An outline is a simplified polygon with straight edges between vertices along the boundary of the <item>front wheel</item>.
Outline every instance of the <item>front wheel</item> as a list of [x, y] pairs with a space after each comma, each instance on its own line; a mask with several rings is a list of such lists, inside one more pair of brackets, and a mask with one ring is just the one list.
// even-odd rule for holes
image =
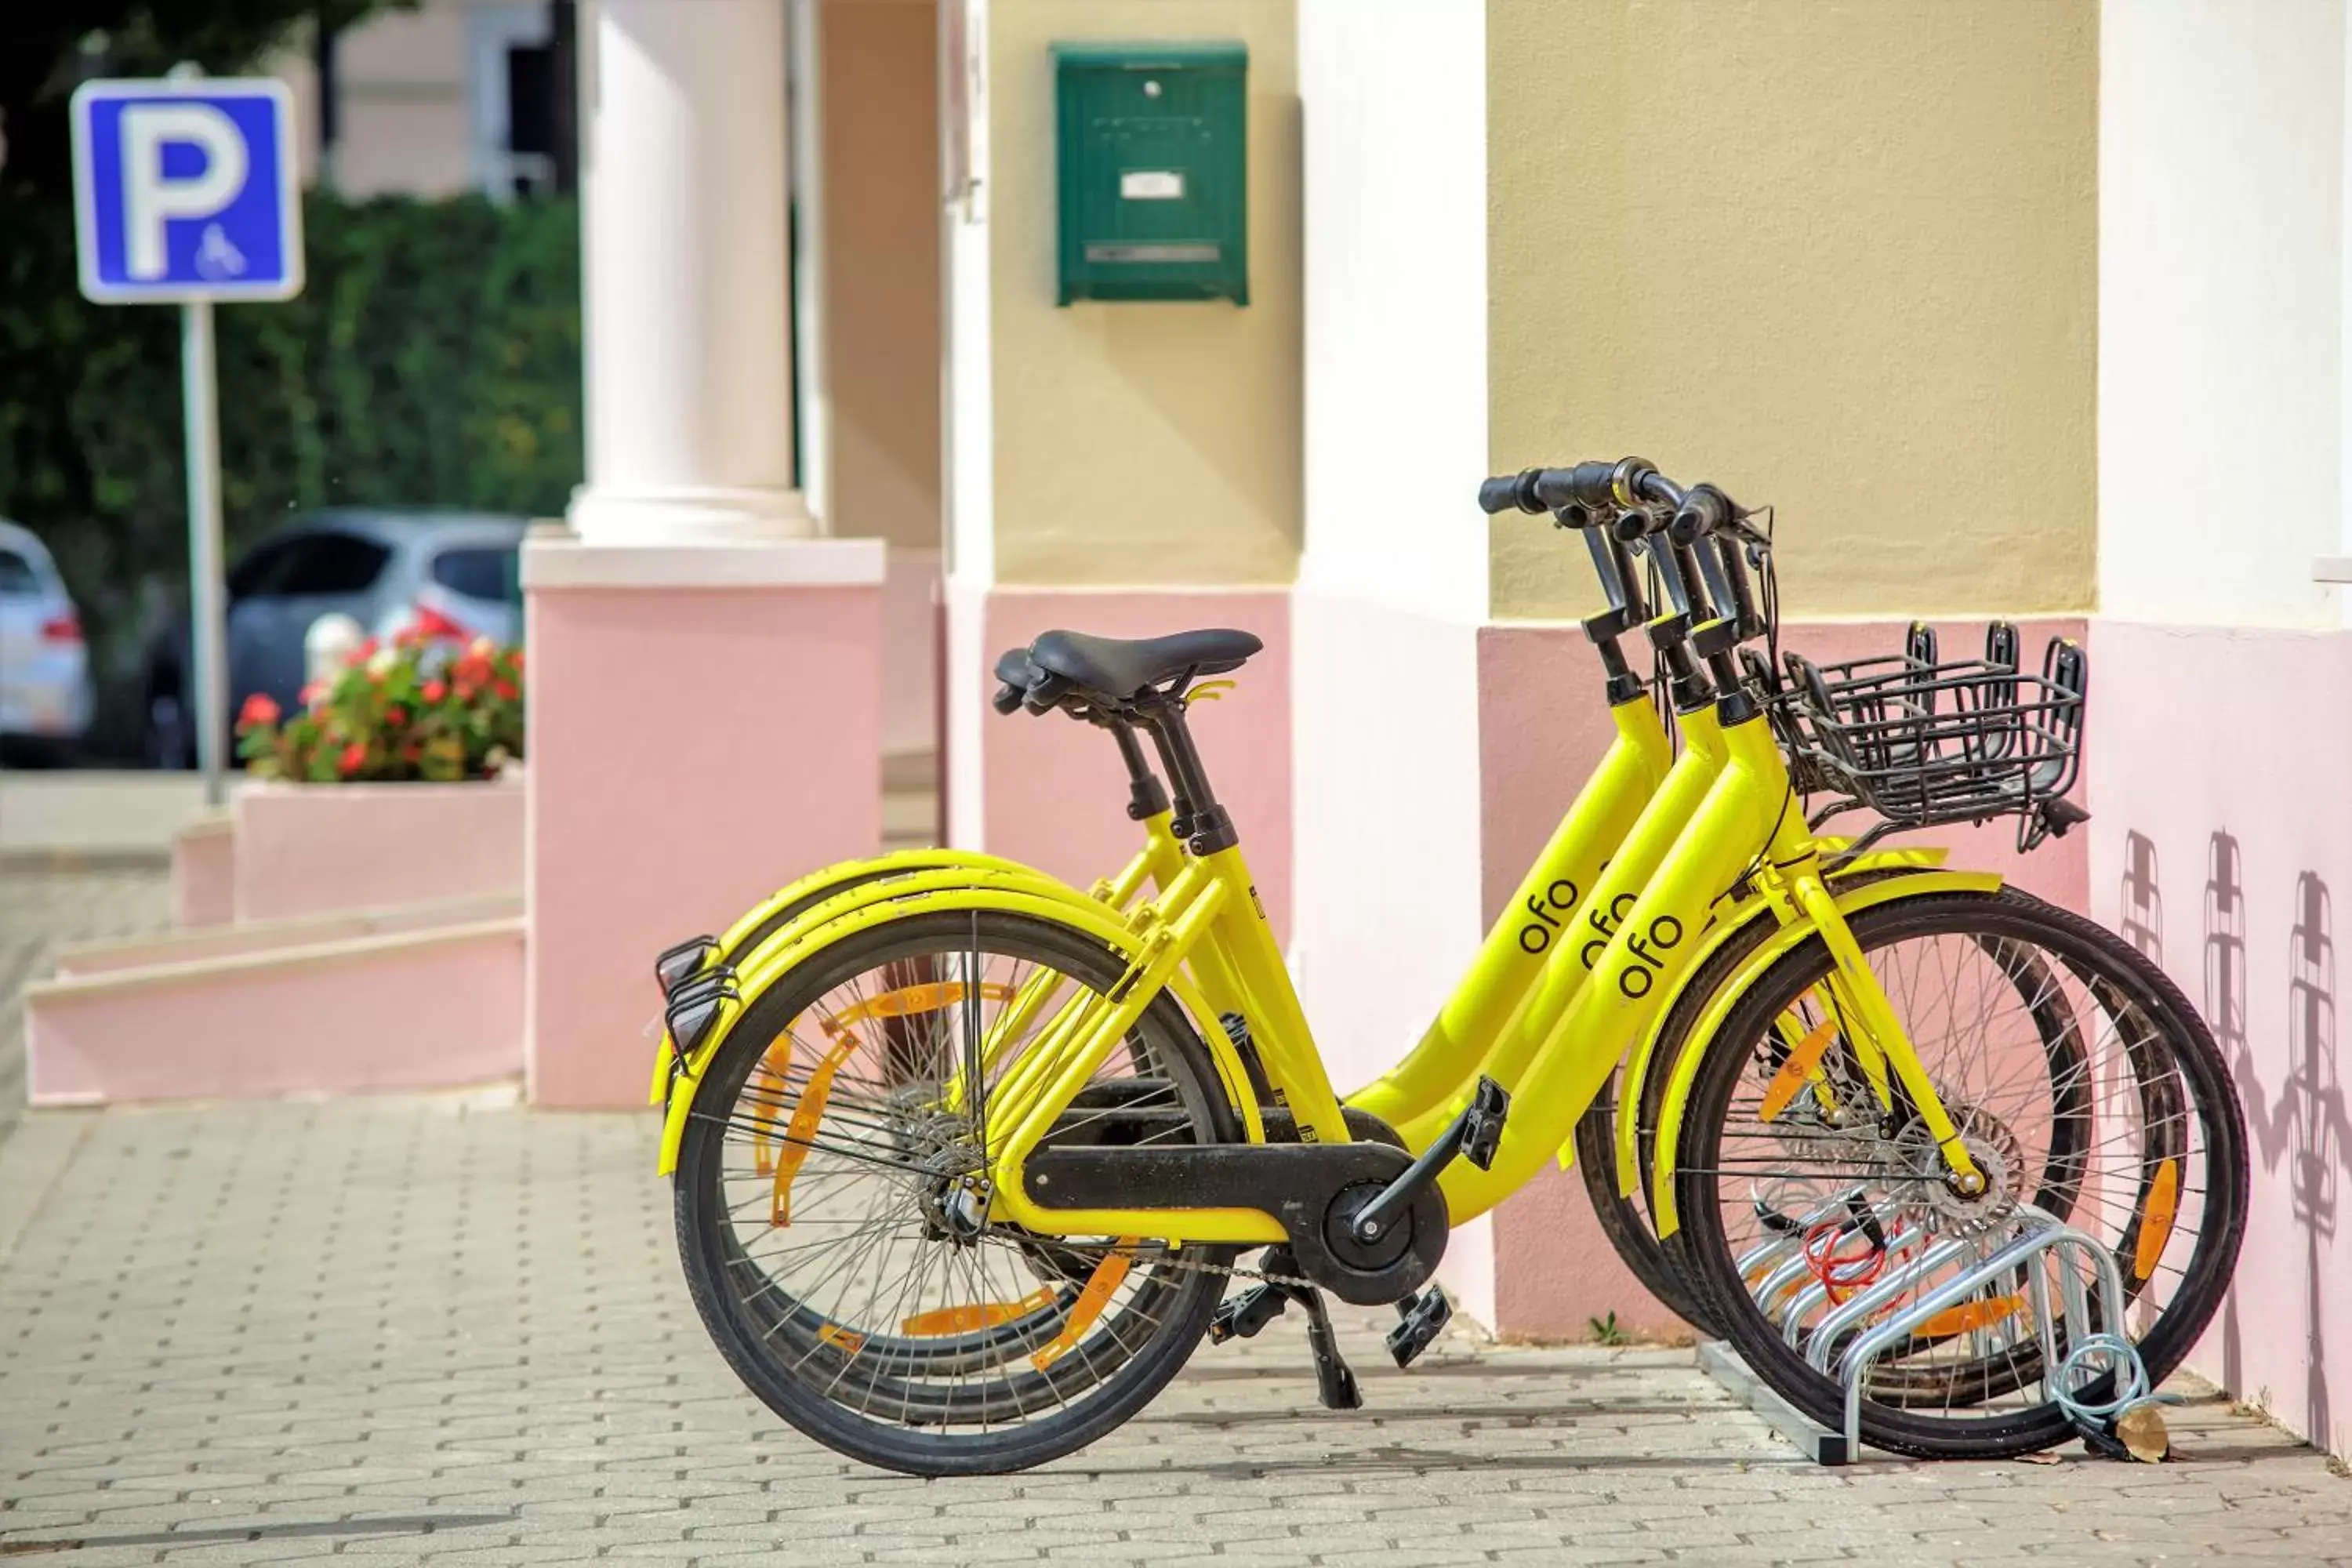
[[[2221, 1055], [2196, 1012], [2158, 966], [2098, 926], [2012, 889], [1991, 894], [1928, 895], [1877, 906], [1852, 918], [1852, 932], [1988, 1184], [1964, 1195], [1902, 1095], [1882, 1110], [1847, 1045], [1827, 950], [1815, 936], [1776, 963], [1747, 992], [1704, 1049], [1676, 1156], [1680, 1227], [1666, 1245], [1751, 1370], [1816, 1422], [1843, 1425], [1843, 1385], [1823, 1371], [1857, 1335], [1956, 1277], [2038, 1214], [2057, 1217], [2114, 1258], [2126, 1300], [2098, 1301], [2088, 1327], [2130, 1336], [2154, 1384], [2177, 1368], [2214, 1313], [2231, 1279], [2246, 1217], [2248, 1171], [2242, 1111]], [[1986, 1280], [1967, 1301], [1921, 1319], [1873, 1371], [1862, 1406], [1863, 1437], [1882, 1449], [1929, 1458], [2009, 1456], [2050, 1447], [2074, 1429], [2049, 1386], [2046, 1346], [2065, 1356], [2064, 1325], [2037, 1316], [2071, 1282], [2020, 1272]], [[1790, 1068], [1790, 1018], [1809, 1047], [1810, 1077]], [[1800, 1277], [1770, 1258], [1816, 1265], [1796, 1290], [1770, 1283]], [[2095, 1401], [2111, 1376], [2075, 1392]]]

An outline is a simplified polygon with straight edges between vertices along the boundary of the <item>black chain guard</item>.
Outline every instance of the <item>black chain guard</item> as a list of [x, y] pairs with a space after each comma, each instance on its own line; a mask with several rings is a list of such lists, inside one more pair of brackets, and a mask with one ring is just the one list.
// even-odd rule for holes
[[1450, 1224], [1443, 1195], [1433, 1185], [1418, 1195], [1391, 1233], [1395, 1247], [1381, 1247], [1380, 1267], [1363, 1267], [1335, 1253], [1326, 1231], [1345, 1218], [1333, 1206], [1393, 1182], [1412, 1163], [1406, 1152], [1381, 1141], [1340, 1144], [1242, 1144], [1174, 1147], [1039, 1149], [1024, 1164], [1026, 1198], [1043, 1210], [1242, 1208], [1266, 1213], [1283, 1227], [1303, 1276], [1351, 1306], [1389, 1304], [1419, 1289], [1430, 1278], [1444, 1251]]

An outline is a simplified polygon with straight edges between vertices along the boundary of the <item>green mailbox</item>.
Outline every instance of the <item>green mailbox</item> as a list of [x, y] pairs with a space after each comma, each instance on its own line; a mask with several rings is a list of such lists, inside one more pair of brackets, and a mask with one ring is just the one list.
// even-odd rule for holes
[[1237, 43], [1056, 44], [1059, 305], [1078, 300], [1145, 300], [1224, 299], [1247, 305], [1246, 47]]

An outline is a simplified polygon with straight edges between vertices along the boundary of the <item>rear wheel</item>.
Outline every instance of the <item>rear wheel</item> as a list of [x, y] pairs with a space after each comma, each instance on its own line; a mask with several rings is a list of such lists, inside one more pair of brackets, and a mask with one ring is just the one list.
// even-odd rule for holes
[[[944, 912], [900, 919], [842, 942], [764, 992], [727, 1036], [697, 1085], [674, 1186], [678, 1237], [691, 1292], [717, 1344], [744, 1382], [786, 1421], [835, 1450], [885, 1468], [931, 1475], [1018, 1470], [1085, 1447], [1139, 1410], [1187, 1360], [1222, 1295], [1230, 1251], [1139, 1237], [1043, 1236], [988, 1216], [983, 1128], [961, 1092], [984, 1040], [1041, 975], [1056, 993], [977, 1080], [997, 1089], [1070, 1001], [1098, 996], [1119, 980], [1126, 963], [1094, 938], [1041, 920], [993, 913]], [[1171, 997], [1156, 999], [1045, 1142], [1233, 1142], [1239, 1126], [1205, 1050]]]

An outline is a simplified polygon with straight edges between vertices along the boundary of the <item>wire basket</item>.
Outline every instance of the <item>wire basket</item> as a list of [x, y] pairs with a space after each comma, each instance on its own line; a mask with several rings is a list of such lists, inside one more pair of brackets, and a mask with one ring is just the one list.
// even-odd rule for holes
[[1801, 789], [1836, 796], [1815, 820], [1864, 805], [1898, 828], [2018, 816], [2021, 850], [2087, 818], [2087, 813], [2063, 799], [2077, 783], [2087, 665], [2082, 647], [2068, 639], [2052, 639], [2038, 677], [2018, 669], [2016, 629], [2000, 622], [1989, 629], [1985, 658], [1939, 662], [1932, 629], [1915, 626], [1904, 653], [1819, 667], [1793, 653], [1784, 656], [1789, 683], [1781, 689], [1780, 726]]

